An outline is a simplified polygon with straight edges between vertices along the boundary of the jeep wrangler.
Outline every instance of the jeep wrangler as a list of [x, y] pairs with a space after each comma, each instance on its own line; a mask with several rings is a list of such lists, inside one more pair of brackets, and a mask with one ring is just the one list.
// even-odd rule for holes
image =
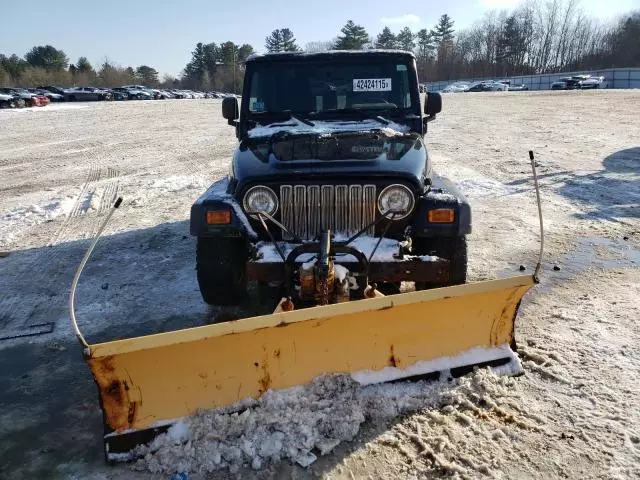
[[223, 98], [222, 115], [234, 127], [239, 143], [234, 151], [229, 174], [212, 185], [191, 207], [190, 233], [197, 237], [196, 266], [198, 283], [204, 302], [215, 305], [238, 305], [247, 297], [248, 282], [255, 282], [278, 298], [286, 298], [296, 305], [327, 304], [374, 296], [376, 289], [386, 294], [399, 292], [400, 282], [414, 282], [416, 290], [466, 282], [467, 260], [466, 235], [471, 232], [471, 214], [468, 202], [450, 181], [434, 173], [424, 140], [428, 125], [443, 108], [440, 94], [426, 91], [423, 109], [414, 55], [408, 52], [374, 50], [254, 55], [247, 60], [240, 106], [236, 97]]

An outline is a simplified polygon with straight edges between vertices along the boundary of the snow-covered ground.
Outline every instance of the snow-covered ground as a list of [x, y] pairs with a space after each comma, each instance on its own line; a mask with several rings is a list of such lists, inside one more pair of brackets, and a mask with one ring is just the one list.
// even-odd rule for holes
[[[211, 182], [227, 172], [235, 137], [221, 116], [220, 101], [102, 103], [79, 109], [51, 109], [47, 115], [0, 115], [0, 251], [11, 253], [0, 259], [0, 337], [42, 332], [40, 325], [51, 322], [52, 333], [0, 340], [0, 478], [165, 478], [176, 470], [192, 470], [191, 478], [225, 478], [229, 468], [244, 478], [323, 476], [329, 478], [417, 478], [447, 476], [465, 478], [631, 478], [640, 475], [640, 391], [637, 386], [640, 306], [640, 129], [636, 113], [639, 91], [595, 91], [591, 92], [514, 92], [445, 96], [444, 113], [429, 126], [428, 142], [435, 169], [457, 182], [472, 202], [474, 231], [469, 240], [471, 281], [520, 273], [518, 267], [534, 268], [538, 244], [538, 227], [527, 150], [536, 152], [547, 235], [542, 281], [523, 302], [516, 332], [525, 376], [504, 378], [485, 370], [457, 380], [359, 387], [347, 378], [320, 379], [312, 385], [268, 395], [238, 413], [204, 413], [159, 442], [134, 465], [105, 466], [102, 456], [100, 411], [94, 386], [69, 327], [66, 303], [73, 271], [116, 197], [124, 198], [79, 283], [76, 314], [90, 342], [208, 323], [217, 314], [204, 307], [195, 283], [193, 239], [187, 234], [189, 206]], [[186, 446], [172, 441], [190, 438]]]

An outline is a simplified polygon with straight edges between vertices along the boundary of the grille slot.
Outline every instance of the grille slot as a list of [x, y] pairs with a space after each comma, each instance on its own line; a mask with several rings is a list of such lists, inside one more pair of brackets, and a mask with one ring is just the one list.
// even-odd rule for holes
[[[302, 240], [312, 240], [324, 230], [329, 229], [336, 233], [347, 235], [353, 234], [359, 231], [375, 219], [376, 207], [376, 185], [282, 185], [280, 189], [281, 223], [291, 232], [298, 235]], [[282, 234], [285, 240], [292, 240], [292, 235]], [[371, 227], [365, 232], [371, 236], [375, 228]]]

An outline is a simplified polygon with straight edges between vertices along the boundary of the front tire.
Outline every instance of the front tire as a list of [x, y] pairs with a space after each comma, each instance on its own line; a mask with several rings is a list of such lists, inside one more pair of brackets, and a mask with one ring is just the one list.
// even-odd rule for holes
[[457, 237], [443, 237], [414, 239], [414, 248], [413, 254], [418, 255], [435, 255], [450, 261], [449, 281], [439, 284], [435, 284], [427, 282], [415, 282], [415, 286], [416, 290], [423, 290], [431, 288], [447, 286], [458, 285], [466, 283], [468, 258], [467, 253], [467, 243], [465, 235]]
[[216, 238], [198, 237], [196, 252], [196, 266], [198, 283], [203, 300], [210, 305], [230, 306], [240, 304], [247, 298], [246, 263], [248, 255], [245, 241], [241, 239], [229, 238]]

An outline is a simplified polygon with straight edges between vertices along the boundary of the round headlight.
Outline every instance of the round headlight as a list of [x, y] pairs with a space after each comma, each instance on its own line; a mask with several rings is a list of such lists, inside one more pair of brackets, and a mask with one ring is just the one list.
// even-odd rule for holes
[[246, 193], [243, 200], [243, 206], [246, 213], [253, 214], [260, 212], [273, 216], [277, 212], [278, 206], [278, 200], [276, 195], [273, 190], [265, 186], [256, 186], [249, 189]]
[[414, 204], [414, 197], [411, 191], [404, 185], [394, 184], [383, 189], [378, 198], [378, 208], [381, 214], [390, 217], [394, 214], [393, 219], [396, 220], [402, 219], [408, 216], [412, 211]]

